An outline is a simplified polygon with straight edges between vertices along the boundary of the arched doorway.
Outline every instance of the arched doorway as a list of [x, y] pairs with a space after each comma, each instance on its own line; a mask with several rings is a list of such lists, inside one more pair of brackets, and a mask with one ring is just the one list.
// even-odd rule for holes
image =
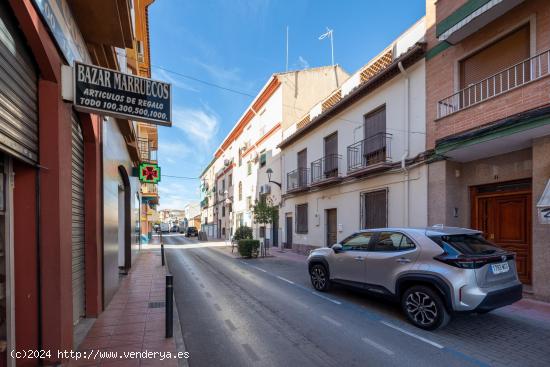
[[121, 165], [118, 168], [120, 176], [118, 208], [119, 230], [118, 228], [119, 248], [119, 268], [122, 273], [127, 273], [131, 267], [131, 189], [129, 177], [125, 167]]

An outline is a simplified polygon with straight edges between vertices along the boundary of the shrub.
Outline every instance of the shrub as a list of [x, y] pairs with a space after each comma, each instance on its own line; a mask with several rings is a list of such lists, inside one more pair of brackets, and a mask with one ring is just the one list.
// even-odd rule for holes
[[238, 250], [240, 255], [245, 258], [257, 257], [258, 255], [258, 251], [260, 244], [259, 240], [245, 239], [243, 239], [238, 241]]
[[246, 239], [253, 239], [253, 235], [252, 230], [250, 227], [244, 226], [242, 226], [237, 228], [233, 237], [233, 241], [238, 241]]

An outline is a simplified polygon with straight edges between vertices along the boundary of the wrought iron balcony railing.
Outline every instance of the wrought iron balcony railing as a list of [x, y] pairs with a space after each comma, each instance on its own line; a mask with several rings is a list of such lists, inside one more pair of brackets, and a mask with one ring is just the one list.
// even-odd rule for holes
[[441, 118], [457, 112], [469, 107], [487, 100], [547, 76], [550, 72], [550, 49], [499, 72], [474, 84], [470, 85], [446, 98], [439, 101], [437, 105], [437, 117]]
[[318, 184], [323, 182], [329, 180], [335, 179], [341, 177], [341, 172], [340, 167], [342, 158], [341, 155], [335, 154], [329, 154], [311, 163], [311, 184]]
[[143, 196], [154, 196], [158, 195], [158, 185], [153, 183], [142, 183], [141, 186], [141, 192]]
[[347, 147], [347, 166], [348, 172], [352, 172], [364, 169], [377, 164], [391, 161], [391, 144], [392, 134], [386, 133], [379, 133], [360, 141]]
[[309, 187], [309, 168], [299, 168], [287, 173], [287, 192], [297, 191], [305, 189]]

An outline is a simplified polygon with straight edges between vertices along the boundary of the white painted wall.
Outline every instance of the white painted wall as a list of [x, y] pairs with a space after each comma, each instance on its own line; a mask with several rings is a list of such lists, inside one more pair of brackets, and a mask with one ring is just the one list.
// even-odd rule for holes
[[[307, 147], [308, 168], [312, 162], [324, 156], [323, 138], [338, 131], [338, 151], [341, 156], [340, 171], [344, 177], [347, 172], [347, 147], [363, 139], [363, 123], [364, 115], [386, 104], [386, 129], [391, 135], [391, 160], [398, 163], [406, 153], [406, 142], [408, 137], [410, 146], [407, 158], [411, 158], [425, 151], [425, 64], [423, 58], [407, 70], [409, 81], [408, 92], [406, 78], [402, 73], [361, 99], [335, 117], [321, 125], [291, 145], [284, 148], [281, 155], [284, 175], [284, 188], [286, 188], [286, 173], [297, 169], [297, 153]], [[388, 226], [427, 226], [427, 170], [424, 165], [408, 170], [408, 176], [400, 169], [361, 180], [349, 181], [327, 189], [298, 195], [285, 199], [280, 214], [280, 225], [283, 229], [283, 238], [286, 231], [284, 217], [286, 213], [292, 213], [295, 232], [295, 205], [308, 202], [308, 233], [304, 235], [293, 233], [293, 243], [314, 246], [326, 246], [325, 219], [325, 209], [337, 208], [338, 223], [342, 229], [338, 234], [338, 241], [360, 228], [360, 196], [361, 192], [384, 188], [388, 188]], [[408, 196], [408, 213], [403, 209]], [[407, 112], [411, 131], [407, 132]], [[410, 185], [407, 194], [407, 179]]]

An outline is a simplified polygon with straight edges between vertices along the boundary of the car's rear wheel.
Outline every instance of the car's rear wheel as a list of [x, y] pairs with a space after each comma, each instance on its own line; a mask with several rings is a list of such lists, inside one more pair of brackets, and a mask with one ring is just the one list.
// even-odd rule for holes
[[444, 327], [450, 320], [450, 314], [446, 309], [442, 299], [437, 292], [430, 288], [425, 286], [413, 286], [405, 291], [401, 300], [402, 309], [411, 323], [420, 328], [427, 330], [433, 330]]
[[311, 282], [314, 288], [319, 291], [324, 292], [329, 290], [330, 286], [330, 281], [328, 272], [325, 266], [321, 264], [314, 264], [310, 269]]

